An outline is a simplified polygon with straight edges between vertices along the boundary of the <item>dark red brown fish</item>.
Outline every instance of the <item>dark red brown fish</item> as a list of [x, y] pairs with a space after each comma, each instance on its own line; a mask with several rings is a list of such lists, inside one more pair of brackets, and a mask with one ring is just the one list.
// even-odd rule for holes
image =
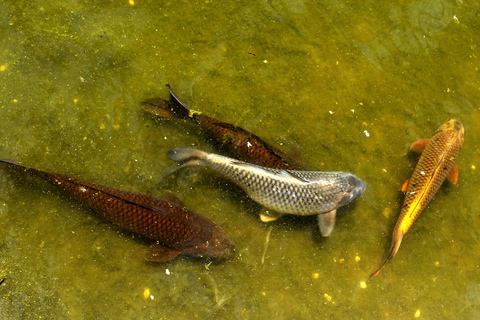
[[266, 167], [280, 169], [302, 170], [306, 169], [299, 162], [254, 134], [232, 124], [219, 121], [215, 119], [202, 114], [201, 112], [189, 109], [178, 97], [167, 83], [170, 94], [170, 101], [159, 98], [150, 99], [143, 102], [145, 110], [150, 113], [163, 118], [169, 118], [188, 119], [199, 125], [214, 142], [231, 154], [232, 157], [254, 164]]
[[405, 183], [402, 189], [406, 194], [403, 206], [393, 232], [391, 246], [387, 257], [383, 264], [369, 277], [372, 279], [378, 275], [388, 261], [396, 255], [404, 236], [424, 209], [433, 198], [446, 178], [453, 183], [457, 183], [457, 176], [458, 172], [455, 162], [463, 143], [465, 130], [460, 120], [456, 119], [451, 119], [440, 126], [431, 139], [420, 140], [411, 145], [411, 151], [423, 152], [410, 179]]
[[227, 258], [232, 256], [234, 251], [234, 245], [224, 230], [205, 217], [188, 210], [178, 198], [174, 198], [168, 201], [151, 196], [107, 187], [57, 173], [43, 171], [31, 168], [5, 160], [0, 160], [0, 162], [6, 165], [5, 169], [13, 173], [39, 177], [60, 189], [74, 198], [88, 205], [108, 221], [121, 229], [136, 233], [157, 242], [147, 253], [145, 257], [148, 261], [162, 262], [170, 260], [180, 254], [197, 257], [218, 258]]

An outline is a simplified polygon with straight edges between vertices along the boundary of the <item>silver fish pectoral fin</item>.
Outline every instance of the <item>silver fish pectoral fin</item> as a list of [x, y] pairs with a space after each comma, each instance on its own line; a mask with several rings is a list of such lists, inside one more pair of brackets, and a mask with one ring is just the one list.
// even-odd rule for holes
[[326, 237], [330, 235], [334, 228], [336, 219], [336, 209], [334, 210], [317, 215], [318, 225], [321, 233], [323, 237]]
[[260, 212], [260, 217], [261, 221], [266, 223], [270, 222], [275, 221], [280, 218], [284, 214], [275, 211], [269, 210], [264, 210], [261, 214]]

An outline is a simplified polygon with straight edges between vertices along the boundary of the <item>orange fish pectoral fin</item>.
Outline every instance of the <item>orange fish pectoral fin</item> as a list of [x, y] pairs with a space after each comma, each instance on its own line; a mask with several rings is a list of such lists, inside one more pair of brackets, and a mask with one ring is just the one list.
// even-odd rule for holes
[[454, 164], [447, 177], [448, 181], [454, 184], [456, 184], [458, 180], [458, 169], [456, 164]]
[[422, 153], [426, 146], [430, 140], [431, 139], [422, 139], [415, 142], [411, 145], [410, 150], [417, 153]]
[[401, 192], [406, 192], [408, 188], [409, 181], [411, 179], [409, 179], [407, 180], [406, 180], [404, 184], [403, 183], [401, 190], [403, 191]]

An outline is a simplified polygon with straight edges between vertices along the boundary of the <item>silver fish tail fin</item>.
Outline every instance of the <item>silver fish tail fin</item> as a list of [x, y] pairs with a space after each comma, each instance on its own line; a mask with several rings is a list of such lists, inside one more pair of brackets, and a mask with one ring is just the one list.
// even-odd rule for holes
[[169, 150], [167, 154], [172, 160], [182, 163], [177, 166], [171, 169], [164, 174], [161, 178], [162, 181], [177, 171], [184, 168], [194, 166], [202, 166], [206, 164], [206, 160], [208, 153], [202, 151], [197, 149], [185, 147], [180, 147]]
[[208, 157], [208, 153], [205, 152], [197, 149], [185, 147], [177, 147], [179, 148], [174, 148], [168, 151], [168, 155], [171, 159], [175, 161], [180, 162], [187, 161], [185, 160], [196, 158], [194, 159], [204, 160]]

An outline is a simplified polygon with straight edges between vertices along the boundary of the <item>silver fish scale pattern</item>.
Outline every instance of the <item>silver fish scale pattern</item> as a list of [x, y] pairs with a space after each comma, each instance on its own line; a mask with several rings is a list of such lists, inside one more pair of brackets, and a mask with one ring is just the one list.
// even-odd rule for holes
[[269, 209], [282, 213], [305, 215], [327, 212], [338, 208], [341, 200], [351, 187], [347, 178], [352, 175], [348, 173], [338, 172], [288, 171], [261, 167], [230, 159], [219, 155], [209, 154], [205, 161], [210, 168], [222, 174], [243, 188], [248, 195], [255, 201]]

